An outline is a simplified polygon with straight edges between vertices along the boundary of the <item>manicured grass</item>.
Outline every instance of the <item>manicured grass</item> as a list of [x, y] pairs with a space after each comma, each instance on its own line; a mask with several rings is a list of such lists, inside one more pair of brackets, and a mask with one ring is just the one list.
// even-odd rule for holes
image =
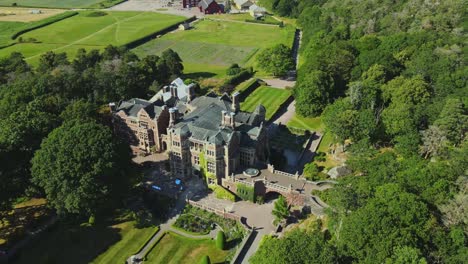
[[159, 264], [189, 264], [198, 263], [203, 256], [207, 255], [210, 257], [211, 263], [224, 263], [225, 259], [229, 252], [220, 250], [215, 246], [215, 241], [208, 239], [191, 239], [169, 232], [162, 237], [162, 238], [155, 247], [151, 250], [147, 256], [147, 261], [144, 263]]
[[317, 131], [322, 132], [324, 128], [324, 126], [322, 122], [320, 117], [311, 118], [307, 117], [303, 117], [299, 115], [296, 113], [294, 116], [287, 124], [288, 127], [298, 128], [301, 129], [313, 131]]
[[156, 232], [155, 227], [142, 228], [140, 229], [134, 228], [133, 222], [126, 222], [113, 227], [120, 228], [121, 240], [113, 245], [106, 251], [102, 254], [97, 257], [92, 263], [94, 264], [119, 263], [124, 263], [127, 258], [132, 255], [136, 253], [152, 236]]
[[151, 227], [136, 229], [132, 221], [128, 221], [109, 226], [101, 225], [92, 227], [82, 226], [76, 226], [72, 227], [60, 224], [48, 232], [42, 235], [40, 239], [33, 242], [26, 248], [15, 263], [21, 264], [38, 263], [67, 263], [71, 264], [92, 263], [124, 263], [126, 259], [137, 251], [146, 241], [153, 232], [155, 227]]
[[[214, 14], [209, 16], [209, 18], [218, 19], [228, 20], [245, 22], [245, 20], [250, 20], [255, 19], [248, 13], [240, 13], [238, 14]], [[268, 15], [264, 17], [264, 21], [269, 22], [280, 22], [272, 17], [273, 16]]]
[[[182, 59], [186, 68], [195, 69], [199, 72], [207, 72], [211, 69], [206, 69], [206, 65], [212, 65], [217, 68], [222, 67], [226, 69], [230, 64], [235, 63], [242, 65], [255, 66], [255, 57], [261, 49], [280, 43], [291, 45], [294, 34], [294, 29], [290, 27], [283, 28], [233, 22], [204, 20], [195, 24], [193, 29], [185, 31], [179, 31], [165, 35], [160, 38], [151, 41], [133, 50], [140, 56], [162, 53], [166, 49], [170, 48], [176, 51]], [[218, 75], [218, 71], [213, 73]]]
[[122, 45], [134, 40], [145, 36], [169, 26], [185, 20], [185, 17], [149, 12], [107, 12], [107, 15], [98, 17], [90, 17], [86, 16], [92, 11], [83, 11], [78, 15], [61, 21], [39, 29], [28, 32], [22, 35], [23, 39], [32, 38], [36, 39], [41, 43], [22, 43], [6, 48], [0, 50], [0, 57], [7, 56], [14, 51], [22, 52], [26, 58], [27, 61], [33, 64], [37, 63], [40, 55], [47, 51], [51, 50], [57, 52], [65, 52], [69, 53], [69, 58], [73, 58], [75, 53], [80, 48], [95, 49], [102, 49], [109, 44], [116, 45]]
[[0, 6], [10, 6], [14, 3], [16, 3], [20, 6], [33, 7], [42, 7], [65, 8], [82, 8], [90, 6], [97, 3], [104, 2], [104, 0], [0, 0]]
[[258, 88], [251, 94], [247, 97], [245, 101], [241, 103], [241, 110], [249, 112], [253, 112], [258, 105], [261, 104], [265, 107], [267, 111], [266, 115], [266, 119], [270, 119], [273, 115], [279, 108], [282, 103], [287, 100], [287, 98], [291, 95], [290, 91], [283, 89], [274, 88], [263, 86]]

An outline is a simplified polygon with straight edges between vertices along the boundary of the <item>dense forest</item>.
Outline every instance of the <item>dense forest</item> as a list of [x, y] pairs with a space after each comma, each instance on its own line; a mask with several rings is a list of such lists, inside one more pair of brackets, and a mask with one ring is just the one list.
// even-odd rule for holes
[[340, 180], [336, 187], [319, 194], [329, 205], [326, 220], [308, 229], [292, 232], [280, 239], [268, 238], [251, 261], [255, 264], [264, 263], [465, 263], [468, 258], [468, 165], [468, 144], [466, 137], [468, 122], [466, 103], [468, 99], [467, 79], [468, 71], [465, 65], [466, 41], [466, 2], [461, 0], [444, 1], [410, 0], [401, 1], [379, 0], [360, 1], [342, 0], [261, 0], [262, 4], [277, 15], [295, 18], [303, 34], [298, 80], [294, 89], [297, 111], [303, 116], [321, 116], [329, 132], [333, 134], [339, 143], [344, 143], [349, 157], [347, 164], [354, 173]]
[[120, 142], [119, 137], [114, 136], [110, 124], [110, 117], [107, 104], [124, 99], [140, 97], [146, 98], [183, 71], [182, 62], [178, 54], [171, 50], [167, 50], [160, 56], [149, 56], [139, 59], [135, 54], [120, 48], [108, 46], [102, 52], [80, 50], [75, 59], [69, 61], [65, 53], [47, 52], [41, 56], [39, 66], [34, 68], [27, 64], [21, 54], [13, 53], [8, 57], [0, 60], [0, 210], [10, 209], [15, 199], [25, 195], [46, 197], [50, 206], [54, 208], [60, 215], [71, 215], [88, 217], [116, 206], [130, 185], [128, 174], [131, 165], [128, 145]]

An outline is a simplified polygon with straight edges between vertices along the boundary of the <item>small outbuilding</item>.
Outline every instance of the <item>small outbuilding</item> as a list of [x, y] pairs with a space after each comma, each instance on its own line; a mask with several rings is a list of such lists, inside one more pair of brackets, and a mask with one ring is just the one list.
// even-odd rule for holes
[[198, 6], [200, 10], [200, 12], [207, 14], [210, 14], [223, 13], [223, 8], [214, 0], [201, 0], [198, 4]]
[[180, 28], [178, 29], [182, 31], [186, 30], [189, 30], [191, 27], [189, 23], [187, 22], [183, 22], [185, 23], [180, 24], [178, 28]]
[[262, 7], [258, 6], [255, 4], [254, 4], [249, 7], [249, 12], [251, 16], [255, 18], [259, 18], [265, 16], [266, 14], [266, 9]]
[[248, 11], [250, 7], [251, 6], [255, 4], [252, 1], [248, 0], [234, 0], [236, 8], [242, 11]]

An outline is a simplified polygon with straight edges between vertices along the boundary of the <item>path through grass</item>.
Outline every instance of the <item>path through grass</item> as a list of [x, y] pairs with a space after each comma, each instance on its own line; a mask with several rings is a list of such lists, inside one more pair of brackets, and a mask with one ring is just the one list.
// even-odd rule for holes
[[21, 35], [24, 39], [33, 38], [41, 43], [29, 43], [19, 44], [6, 48], [0, 50], [0, 57], [7, 56], [13, 51], [22, 52], [26, 58], [27, 61], [33, 64], [37, 63], [40, 55], [47, 51], [62, 52], [68, 53], [71, 59], [79, 48], [96, 49], [101, 49], [110, 44], [118, 46], [142, 37], [184, 20], [184, 17], [150, 12], [107, 12], [107, 15], [98, 17], [90, 17], [86, 16], [92, 11], [85, 11], [76, 16], [61, 21], [39, 29]]

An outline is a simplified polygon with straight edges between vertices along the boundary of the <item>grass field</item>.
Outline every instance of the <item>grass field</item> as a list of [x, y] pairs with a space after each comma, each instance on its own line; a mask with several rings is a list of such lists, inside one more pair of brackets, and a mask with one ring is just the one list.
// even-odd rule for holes
[[289, 96], [291, 95], [290, 91], [283, 89], [274, 88], [263, 86], [258, 88], [251, 94], [247, 97], [245, 101], [241, 103], [241, 109], [244, 111], [253, 112], [258, 105], [261, 104], [265, 107], [267, 112], [266, 115], [266, 120], [270, 119], [273, 115], [279, 108], [282, 103], [286, 101]]
[[39, 29], [28, 32], [22, 35], [23, 39], [33, 38], [41, 43], [23, 43], [14, 45], [0, 50], [0, 57], [6, 56], [15, 51], [23, 53], [27, 61], [34, 65], [38, 60], [40, 55], [47, 51], [61, 52], [65, 52], [69, 54], [69, 58], [73, 58], [74, 55], [79, 48], [96, 49], [102, 49], [109, 44], [116, 45], [122, 45], [184, 20], [184, 17], [150, 12], [107, 12], [107, 16], [93, 17], [86, 16], [92, 11], [85, 11], [76, 16], [61, 21]]
[[20, 6], [31, 7], [39, 7], [62, 8], [82, 8], [97, 4], [105, 0], [0, 0], [0, 6], [10, 6], [14, 3], [16, 3]]
[[65, 12], [67, 10], [59, 9], [43, 9], [40, 14], [31, 14], [30, 12], [31, 8], [25, 8], [5, 7], [0, 7], [0, 21], [8, 21], [27, 22], [36, 21]]
[[310, 118], [306, 117], [302, 117], [296, 113], [292, 119], [287, 123], [287, 126], [291, 127], [296, 128], [313, 131], [317, 131], [321, 132], [324, 130], [324, 126], [322, 122], [320, 117]]
[[193, 29], [186, 31], [179, 31], [169, 34], [163, 36], [134, 49], [137, 54], [141, 56], [152, 54], [159, 54], [169, 48], [174, 49], [180, 55], [186, 67], [186, 73], [199, 72], [208, 72], [212, 69], [205, 69], [207, 65], [211, 65], [216, 68], [225, 68], [234, 62], [244, 66], [253, 66], [255, 63], [254, 58], [259, 50], [280, 43], [291, 45], [294, 33], [294, 29], [290, 27], [283, 28], [252, 24], [233, 22], [204, 20], [195, 24]]
[[16, 263], [20, 264], [41, 263], [65, 263], [69, 264], [94, 263], [124, 263], [126, 259], [137, 251], [146, 241], [153, 232], [155, 227], [150, 227], [139, 229], [134, 228], [133, 222], [128, 221], [110, 226], [80, 227], [71, 227], [59, 225], [43, 235], [42, 234], [40, 239], [30, 244], [19, 257]]
[[151, 250], [147, 257], [147, 261], [144, 263], [153, 264], [189, 264], [198, 263], [203, 256], [207, 255], [210, 257], [211, 263], [224, 263], [226, 257], [229, 251], [223, 251], [216, 248], [215, 242], [209, 239], [190, 239], [170, 232], [165, 234], [155, 247]]

